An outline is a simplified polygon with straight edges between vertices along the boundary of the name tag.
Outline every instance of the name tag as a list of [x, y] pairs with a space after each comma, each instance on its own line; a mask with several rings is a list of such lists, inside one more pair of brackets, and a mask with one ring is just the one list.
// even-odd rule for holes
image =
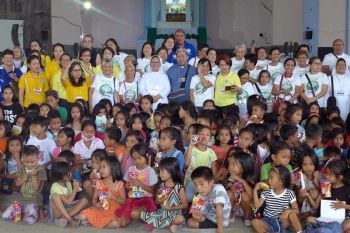
[[34, 87], [34, 94], [41, 94], [41, 89], [35, 89]]
[[344, 90], [338, 90], [337, 93], [338, 96], [344, 96]]
[[82, 96], [77, 96], [76, 95], [75, 100], [82, 99], [83, 99]]
[[185, 78], [179, 78], [178, 81], [181, 82], [185, 82]]
[[225, 94], [226, 92], [225, 88], [223, 89], [221, 89], [220, 92], [221, 94]]

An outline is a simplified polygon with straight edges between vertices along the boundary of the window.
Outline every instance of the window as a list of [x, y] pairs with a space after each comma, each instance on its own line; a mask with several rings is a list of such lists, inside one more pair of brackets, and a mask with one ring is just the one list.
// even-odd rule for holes
[[166, 0], [166, 21], [169, 22], [185, 22], [186, 20], [186, 0]]

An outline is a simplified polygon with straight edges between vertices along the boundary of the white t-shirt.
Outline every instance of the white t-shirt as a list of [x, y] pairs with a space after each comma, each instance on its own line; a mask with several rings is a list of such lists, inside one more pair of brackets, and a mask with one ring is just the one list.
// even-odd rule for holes
[[257, 70], [255, 67], [255, 69], [251, 71], [249, 70], [248, 69], [249, 73], [249, 78], [258, 79], [259, 74], [261, 70]]
[[237, 58], [233, 57], [231, 58], [232, 64], [231, 68], [230, 68], [232, 72], [237, 74], [239, 70], [243, 68], [245, 60], [244, 58], [241, 60], [239, 61], [235, 59]]
[[335, 70], [336, 63], [339, 58], [341, 58], [345, 59], [347, 67], [346, 72], [346, 74], [349, 74], [350, 60], [350, 56], [344, 53], [341, 55], [336, 55], [336, 56], [332, 53], [328, 53], [324, 58], [321, 66], [328, 65], [330, 70], [331, 70], [333, 75], [336, 73], [336, 68]]
[[190, 85], [190, 89], [193, 89], [193, 93], [195, 104], [195, 106], [202, 107], [205, 100], [209, 99], [213, 99], [214, 95], [214, 88], [216, 77], [215, 75], [208, 75], [204, 77], [207, 81], [211, 82], [213, 86], [209, 88], [207, 88], [203, 87], [203, 85], [200, 79], [199, 75], [196, 75], [192, 77]]
[[120, 52], [119, 55], [115, 55], [112, 59], [113, 64], [117, 65], [118, 67], [119, 65], [120, 71], [124, 71], [125, 69], [125, 65], [124, 60], [128, 55], [125, 53]]
[[188, 64], [193, 66], [196, 67], [197, 67], [198, 61], [201, 59], [198, 57], [195, 57], [191, 58], [188, 62]]
[[[333, 77], [334, 92], [334, 96], [336, 99], [337, 104], [336, 104], [340, 110], [340, 116], [344, 121], [346, 118], [350, 111], [350, 84], [349, 86], [350, 80], [350, 76], [346, 75], [334, 74]], [[331, 76], [328, 76], [329, 81], [328, 94], [326, 98], [327, 100], [329, 96], [332, 96]]]
[[119, 87], [119, 80], [115, 79], [114, 81], [114, 77], [110, 78], [105, 77], [102, 73], [96, 75], [93, 84], [89, 87], [94, 88], [94, 90], [92, 94], [92, 107], [93, 107], [102, 99], [108, 99], [112, 102], [112, 106], [114, 103], [114, 97], [115, 91], [118, 91]]
[[299, 77], [300, 77], [306, 73], [310, 71], [310, 67], [308, 66], [304, 68], [302, 68], [297, 65], [293, 71], [293, 74], [299, 75]]
[[162, 67], [165, 74], [166, 74], [168, 70], [172, 65], [173, 67], [173, 63], [165, 62], [167, 63], [162, 64]]
[[150, 67], [149, 68], [150, 63], [150, 59], [142, 58], [138, 58], [137, 61], [138, 63], [136, 69], [138, 69], [136, 70], [141, 69], [143, 73], [146, 73]]
[[[325, 73], [320, 72], [316, 74], [312, 75], [308, 72], [307, 74], [312, 84], [314, 91], [315, 95], [317, 95], [321, 92], [323, 83], [324, 84], [327, 85], [327, 89], [328, 91], [329, 82], [328, 78]], [[311, 90], [311, 87], [305, 75], [304, 74], [301, 78], [301, 84], [304, 84], [304, 90], [300, 90], [305, 92], [303, 93], [309, 98], [314, 97]], [[319, 102], [320, 107], [326, 107], [327, 105], [327, 99], [324, 97], [328, 95], [326, 95], [318, 99], [318, 104]]]
[[[272, 98], [276, 97], [271, 94], [273, 84], [272, 86], [271, 82], [264, 86], [262, 86], [258, 83], [257, 82], [255, 86], [254, 84], [253, 86], [255, 91], [255, 94], [262, 95], [266, 100], [268, 107], [268, 112], [271, 112], [272, 110]], [[260, 88], [261, 94], [257, 91], [256, 85], [258, 86]]]
[[[125, 80], [126, 77], [124, 72], [120, 72], [119, 75], [119, 81], [120, 83]], [[135, 74], [134, 81], [139, 82], [140, 80], [141, 75], [139, 74], [141, 73], [137, 72]]]
[[247, 82], [241, 87], [242, 89], [242, 94], [240, 95], [237, 94], [236, 97], [237, 98], [236, 105], [238, 105], [240, 112], [240, 117], [246, 113], [248, 112], [247, 109], [247, 103], [248, 97], [256, 93], [255, 92], [255, 91], [252, 84], [253, 83]]
[[[39, 159], [38, 163], [41, 165], [43, 165], [51, 160], [53, 150], [57, 147], [55, 142], [54, 139], [46, 137], [48, 138], [41, 140], [37, 139], [37, 137], [32, 137], [28, 140], [27, 145], [33, 145], [37, 147], [39, 151]], [[51, 169], [51, 164], [49, 167], [48, 165], [48, 169]]]
[[[288, 100], [292, 98], [292, 97], [295, 93], [295, 87], [297, 86], [301, 86], [301, 79], [297, 74], [293, 74], [290, 78], [285, 78], [287, 77], [283, 76], [282, 85], [282, 89], [287, 90], [291, 93], [291, 97], [290, 95], [286, 96], [284, 94], [280, 94], [279, 97], [280, 98], [284, 98], [285, 96], [285, 100]], [[279, 75], [275, 80], [273, 84], [276, 84], [278, 87], [278, 91], [280, 88], [280, 84], [282, 76], [283, 75]], [[297, 103], [297, 100], [295, 100], [294, 103]]]
[[279, 64], [275, 66], [269, 65], [271, 64], [266, 65], [263, 69], [269, 71], [271, 76], [270, 82], [273, 83], [274, 83], [275, 79], [280, 75], [284, 74], [285, 71], [282, 63], [277, 63]]
[[271, 60], [266, 59], [264, 60], [257, 60], [257, 61], [256, 67], [260, 66], [258, 67], [263, 67], [269, 64], [270, 62], [271, 64]]
[[212, 74], [216, 76], [221, 70], [220, 69], [216, 64], [213, 68], [212, 66]]
[[119, 95], [123, 95], [124, 100], [131, 100], [131, 101], [136, 99], [139, 91], [138, 87], [138, 83], [135, 81], [131, 83], [130, 83], [123, 81], [120, 86], [119, 91]]

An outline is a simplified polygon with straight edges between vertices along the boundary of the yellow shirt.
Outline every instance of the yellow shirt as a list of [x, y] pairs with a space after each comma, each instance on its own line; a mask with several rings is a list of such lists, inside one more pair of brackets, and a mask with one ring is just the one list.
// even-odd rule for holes
[[[82, 68], [83, 72], [84, 70], [84, 77], [86, 78], [90, 76], [90, 75], [87, 71], [83, 65]], [[91, 64], [89, 64], [89, 69], [93, 71], [93, 68]]]
[[[52, 89], [57, 91], [59, 96], [59, 98], [66, 99], [67, 99], [67, 94], [66, 89], [63, 85], [61, 81], [61, 70], [60, 70], [55, 74], [54, 75], [52, 79]], [[67, 78], [68, 80], [68, 77]]]
[[231, 105], [236, 103], [236, 98], [237, 92], [233, 91], [225, 91], [225, 87], [228, 86], [237, 85], [235, 86], [241, 87], [241, 85], [239, 77], [234, 73], [230, 71], [226, 76], [223, 76], [220, 71], [220, 73], [217, 77], [215, 84], [215, 94], [214, 99], [215, 105], [221, 107]]
[[[23, 103], [24, 107], [28, 107], [31, 103], [37, 103], [39, 104], [45, 102], [46, 98], [45, 92], [50, 89], [49, 88], [46, 76], [40, 72], [38, 77], [36, 78], [32, 76], [30, 72], [27, 73], [22, 75], [19, 81], [19, 89], [23, 89], [24, 91], [24, 101]], [[28, 87], [25, 85], [28, 84]]]
[[53, 60], [47, 64], [45, 68], [45, 74], [47, 78], [50, 85], [50, 87], [52, 87], [52, 83], [53, 77], [61, 68], [59, 64], [54, 60]]
[[67, 95], [67, 102], [73, 103], [77, 100], [75, 99], [83, 99], [86, 101], [88, 101], [88, 90], [91, 85], [92, 84], [89, 76], [86, 77], [86, 82], [81, 86], [77, 87], [73, 86], [68, 77], [66, 80], [66, 83], [62, 83], [65, 88], [67, 93], [69, 93], [69, 95]]
[[[51, 60], [49, 56], [42, 54], [41, 55], [41, 62], [43, 67], [47, 67], [46, 66]], [[24, 64], [27, 64], [27, 59], [25, 59]]]
[[[113, 64], [113, 77], [119, 79], [119, 75], [120, 71], [119, 67], [117, 65]], [[99, 65], [95, 67], [94, 66], [93, 70], [95, 74], [103, 73], [102, 72], [101, 65]]]

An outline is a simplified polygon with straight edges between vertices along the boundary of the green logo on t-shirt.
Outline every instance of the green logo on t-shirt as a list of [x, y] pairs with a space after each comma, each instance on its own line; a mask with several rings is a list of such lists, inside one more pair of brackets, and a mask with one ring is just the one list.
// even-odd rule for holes
[[196, 84], [195, 89], [195, 94], [200, 95], [198, 94], [202, 94], [208, 89], [204, 87], [202, 83], [203, 82], [198, 82], [200, 83]]
[[293, 86], [288, 82], [286, 82], [282, 84], [282, 89], [287, 90], [290, 92], [293, 90]]
[[241, 95], [237, 95], [237, 100], [239, 100], [248, 99], [249, 95], [247, 91], [245, 90], [244, 89]]
[[275, 80], [279, 75], [282, 75], [282, 73], [278, 71], [275, 71], [275, 72], [271, 74], [271, 79], [273, 84]]
[[[311, 80], [311, 81], [314, 91], [317, 91], [319, 89], [319, 85], [318, 81], [314, 80]], [[307, 86], [307, 90], [311, 90], [311, 87], [309, 82], [308, 81], [306, 88]]]
[[113, 94], [113, 90], [111, 86], [107, 84], [102, 84], [99, 89], [99, 91], [102, 96], [111, 95]]
[[136, 92], [133, 90], [127, 90], [125, 94], [125, 98], [128, 100], [132, 100], [136, 99]]
[[269, 100], [271, 100], [271, 92], [265, 91], [261, 91], [261, 95], [268, 101]]

